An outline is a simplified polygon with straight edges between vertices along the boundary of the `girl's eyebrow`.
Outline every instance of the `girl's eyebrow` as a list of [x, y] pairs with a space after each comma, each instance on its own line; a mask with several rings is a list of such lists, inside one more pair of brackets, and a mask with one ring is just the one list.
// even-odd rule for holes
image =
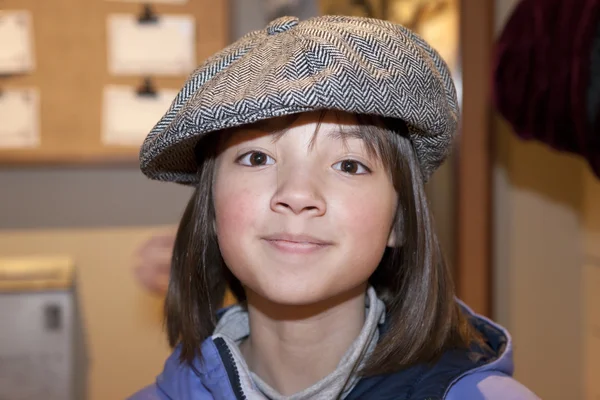
[[[335, 141], [341, 141], [341, 144], [345, 151], [349, 151], [348, 139], [355, 139], [364, 140], [364, 135], [359, 126], [355, 125], [338, 125], [333, 129], [328, 130], [325, 134], [328, 139]], [[316, 144], [317, 138], [320, 132], [321, 126], [317, 126], [309, 144], [309, 148], [313, 148]], [[369, 157], [376, 153], [371, 151], [367, 143], [367, 149], [369, 153]]]
[[[289, 116], [260, 120], [250, 125], [245, 129], [257, 131], [270, 135], [274, 144], [289, 131], [298, 115], [289, 115]], [[327, 129], [326, 136], [331, 139], [336, 140], [341, 140], [345, 142], [346, 139], [364, 139], [364, 132], [358, 124], [348, 124], [340, 123], [331, 129]], [[312, 148], [316, 143], [317, 137], [323, 127], [321, 121], [318, 122], [309, 146]]]
[[359, 139], [363, 139], [363, 133], [359, 126], [355, 125], [348, 126], [338, 125], [337, 129], [330, 130], [327, 134], [330, 138], [335, 139], [355, 138]]

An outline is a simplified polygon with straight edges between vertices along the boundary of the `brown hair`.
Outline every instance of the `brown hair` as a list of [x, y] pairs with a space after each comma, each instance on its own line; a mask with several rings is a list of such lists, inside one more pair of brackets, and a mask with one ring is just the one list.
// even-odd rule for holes
[[[405, 124], [401, 121], [368, 116], [357, 116], [359, 131], [351, 133], [363, 138], [369, 151], [376, 152], [391, 175], [399, 199], [393, 228], [398, 242], [396, 247], [386, 249], [379, 265], [369, 281], [387, 308], [387, 329], [361, 372], [365, 376], [394, 372], [413, 364], [432, 361], [447, 349], [466, 346], [477, 337], [455, 301], [452, 274], [445, 261], [433, 225], [418, 161]], [[245, 294], [241, 284], [227, 268], [220, 254], [214, 227], [215, 214], [212, 199], [212, 189], [220, 135], [208, 135], [201, 143], [197, 151], [199, 183], [183, 214], [176, 238], [172, 261], [171, 276], [165, 304], [165, 317], [170, 346], [181, 345], [181, 361], [190, 363], [199, 356], [200, 343], [212, 334], [216, 324], [216, 310], [221, 305], [227, 286], [240, 302], [245, 300]]]

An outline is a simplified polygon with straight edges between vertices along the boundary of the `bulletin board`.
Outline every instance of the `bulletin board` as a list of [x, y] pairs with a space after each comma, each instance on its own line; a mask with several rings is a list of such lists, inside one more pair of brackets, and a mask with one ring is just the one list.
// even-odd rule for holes
[[[92, 163], [137, 162], [139, 146], [119, 146], [102, 144], [102, 107], [104, 86], [108, 84], [142, 86], [144, 76], [112, 76], [109, 72], [107, 56], [107, 16], [114, 13], [140, 15], [143, 10], [143, 3], [107, 0], [54, 0], [50, 1], [28, 0], [2, 0], [2, 10], [28, 10], [32, 16], [35, 59], [35, 70], [28, 74], [0, 76], [0, 89], [36, 87], [40, 95], [40, 146], [33, 148], [0, 148], [0, 164], [81, 164]], [[162, 14], [195, 16], [196, 60], [198, 64], [225, 46], [228, 40], [228, 19], [227, 0], [188, 0], [177, 4], [152, 4], [152, 9], [159, 18]], [[152, 76], [153, 86], [159, 89], [179, 89], [188, 76], [164, 77]]]

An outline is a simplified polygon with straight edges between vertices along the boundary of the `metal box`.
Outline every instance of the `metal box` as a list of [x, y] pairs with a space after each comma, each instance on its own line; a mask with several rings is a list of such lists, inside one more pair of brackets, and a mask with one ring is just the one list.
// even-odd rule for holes
[[77, 295], [72, 262], [67, 258], [28, 258], [0, 259], [0, 400], [82, 400], [86, 399], [87, 365], [83, 326], [77, 299]]

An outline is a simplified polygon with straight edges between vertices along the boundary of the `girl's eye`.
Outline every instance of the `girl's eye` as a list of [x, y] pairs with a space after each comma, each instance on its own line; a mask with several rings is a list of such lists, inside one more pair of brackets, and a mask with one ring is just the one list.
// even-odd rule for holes
[[361, 163], [357, 161], [353, 160], [343, 160], [333, 165], [334, 169], [338, 170], [345, 173], [353, 175], [358, 175], [370, 173], [370, 169]]
[[274, 161], [271, 157], [264, 153], [259, 151], [252, 151], [241, 156], [237, 161], [239, 164], [247, 166], [259, 166], [270, 165], [274, 163]]

